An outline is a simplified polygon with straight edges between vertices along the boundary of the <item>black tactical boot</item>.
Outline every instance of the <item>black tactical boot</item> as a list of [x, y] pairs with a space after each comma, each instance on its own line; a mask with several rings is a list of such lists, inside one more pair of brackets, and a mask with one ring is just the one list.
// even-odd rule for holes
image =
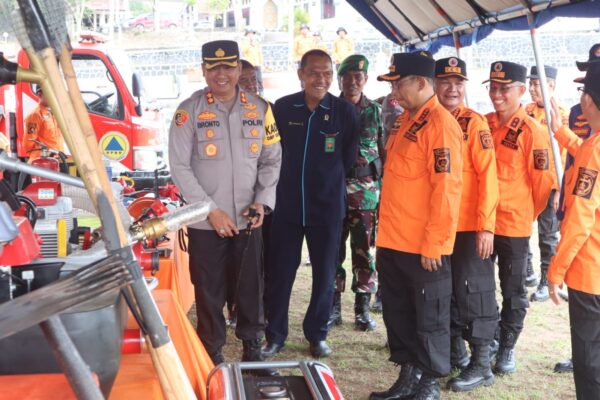
[[500, 344], [498, 352], [496, 356], [496, 362], [494, 372], [498, 374], [511, 374], [516, 372], [515, 345], [519, 334], [513, 332], [502, 330], [500, 338]]
[[494, 376], [490, 368], [489, 345], [473, 345], [471, 348], [472, 353], [469, 365], [456, 377], [449, 380], [447, 385], [448, 389], [455, 391], [470, 391], [482, 385], [487, 386], [494, 384]]
[[382, 311], [382, 306], [381, 293], [379, 289], [376, 294], [373, 302], [370, 308], [371, 311], [377, 313], [381, 313]]
[[371, 331], [375, 329], [377, 325], [374, 319], [370, 316], [369, 311], [369, 305], [371, 297], [371, 293], [356, 293], [355, 298], [355, 303], [354, 307], [355, 315], [355, 325], [359, 330], [364, 331]]
[[341, 292], [335, 291], [333, 301], [333, 306], [331, 314], [327, 323], [328, 330], [330, 330], [334, 327], [342, 324], [341, 301]]
[[[246, 361], [259, 362], [265, 361], [261, 352], [261, 339], [255, 339], [253, 340], [243, 340], [243, 347], [242, 362]], [[262, 369], [249, 370], [249, 373], [259, 376], [273, 376], [280, 375], [274, 369], [266, 368]]]
[[572, 373], [573, 371], [573, 366], [572, 359], [568, 359], [563, 361], [562, 361], [555, 364], [554, 371], [556, 373]]
[[372, 392], [369, 397], [369, 400], [391, 400], [412, 398], [417, 393], [417, 386], [421, 378], [421, 371], [413, 365], [407, 364], [402, 364], [399, 377], [396, 381], [387, 391], [379, 392]]
[[549, 295], [547, 275], [547, 269], [542, 269], [540, 281], [538, 286], [535, 292], [531, 295], [530, 300], [533, 301], [538, 301], [542, 302], [549, 299]]
[[454, 369], [462, 370], [468, 366], [469, 362], [469, 356], [466, 349], [465, 342], [461, 336], [451, 336], [451, 368]]
[[429, 375], [423, 374], [418, 384], [416, 395], [412, 398], [415, 400], [440, 400], [440, 386], [438, 378]]
[[534, 287], [538, 285], [539, 281], [538, 275], [534, 272], [532, 263], [528, 261], [527, 267], [526, 278], [526, 286], [529, 287]]

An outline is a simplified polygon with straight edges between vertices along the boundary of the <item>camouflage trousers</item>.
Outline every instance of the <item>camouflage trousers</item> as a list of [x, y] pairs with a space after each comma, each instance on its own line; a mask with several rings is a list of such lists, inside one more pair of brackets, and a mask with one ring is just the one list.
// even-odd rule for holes
[[346, 257], [346, 240], [350, 235], [350, 241], [353, 279], [352, 282], [352, 291], [356, 293], [375, 293], [377, 290], [378, 280], [375, 265], [374, 249], [376, 225], [376, 210], [348, 210], [343, 224], [340, 249], [339, 254], [339, 262], [336, 274], [336, 292], [342, 292], [345, 290], [346, 272], [342, 265]]

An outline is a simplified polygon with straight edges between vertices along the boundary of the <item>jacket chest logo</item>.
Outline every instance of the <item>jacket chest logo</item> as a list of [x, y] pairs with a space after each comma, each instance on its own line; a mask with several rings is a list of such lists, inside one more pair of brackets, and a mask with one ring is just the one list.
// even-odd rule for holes
[[522, 131], [521, 129], [516, 130], [516, 131], [512, 129], [509, 129], [504, 138], [503, 140], [502, 138], [501, 144], [514, 150], [518, 150], [518, 138]]

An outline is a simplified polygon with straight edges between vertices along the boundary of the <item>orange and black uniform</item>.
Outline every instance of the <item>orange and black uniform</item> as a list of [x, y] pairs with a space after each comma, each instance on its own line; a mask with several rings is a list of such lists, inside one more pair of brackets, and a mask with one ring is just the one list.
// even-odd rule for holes
[[567, 170], [564, 181], [565, 195], [564, 206], [565, 216], [561, 225], [561, 239], [555, 256], [552, 260], [548, 273], [549, 282], [559, 284], [566, 283], [569, 291], [569, 314], [571, 329], [571, 338], [575, 385], [578, 399], [600, 399], [600, 365], [597, 361], [600, 353], [600, 264], [599, 260], [600, 248], [600, 188], [596, 185], [600, 167], [600, 131], [597, 131], [584, 141], [564, 126], [556, 134], [557, 140], [566, 145], [570, 154], [575, 154], [573, 167]]
[[[446, 375], [450, 369], [450, 305], [452, 288], [449, 256], [452, 252], [457, 227], [462, 183], [462, 132], [456, 120], [438, 101], [436, 96], [432, 96], [411, 118], [408, 111], [399, 116], [386, 145], [387, 157], [384, 169], [377, 242], [377, 266], [380, 278], [383, 309], [392, 363], [416, 365], [425, 374], [438, 377]], [[420, 261], [421, 255], [442, 260], [442, 267], [433, 272], [429, 272], [422, 268]], [[396, 65], [402, 65], [403, 60], [399, 59]]]
[[495, 292], [494, 264], [490, 258], [483, 260], [476, 253], [476, 233], [482, 231], [494, 232], [499, 193], [493, 140], [485, 117], [474, 111], [461, 105], [452, 112], [461, 127], [463, 140], [462, 155], [463, 166], [462, 171], [463, 183], [457, 232], [453, 252], [451, 256], [453, 287], [453, 298], [451, 310], [451, 320], [452, 336], [461, 336], [473, 345], [483, 345], [491, 343], [497, 326], [498, 316]]
[[498, 256], [499, 275], [503, 299], [500, 326], [502, 335], [501, 342], [514, 342], [522, 330], [528, 302], [525, 284], [528, 243], [532, 230], [533, 221], [546, 207], [551, 190], [556, 187], [556, 180], [552, 165], [553, 161], [549, 137], [540, 124], [526, 114], [524, 108], [520, 107], [504, 126], [500, 126], [497, 114], [493, 112], [486, 116], [493, 135], [496, 155], [500, 197], [496, 213], [494, 248]]
[[40, 145], [33, 141], [36, 140], [43, 143], [51, 149], [60, 151], [64, 151], [64, 141], [56, 120], [49, 108], [43, 104], [39, 104], [32, 113], [27, 116], [24, 122], [25, 126], [25, 134], [22, 141], [22, 147], [29, 155], [29, 159], [33, 160], [39, 157], [41, 153], [40, 149]]

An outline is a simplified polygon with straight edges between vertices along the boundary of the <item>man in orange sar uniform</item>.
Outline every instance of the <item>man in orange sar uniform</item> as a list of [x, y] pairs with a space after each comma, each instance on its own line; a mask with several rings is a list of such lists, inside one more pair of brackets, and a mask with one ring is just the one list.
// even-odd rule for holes
[[596, 399], [600, 398], [600, 307], [600, 189], [595, 185], [600, 169], [600, 60], [587, 66], [586, 78], [579, 80], [583, 85], [580, 102], [583, 113], [592, 129], [592, 135], [585, 141], [577, 136], [558, 118], [554, 118], [558, 111], [553, 103], [552, 127], [558, 140], [575, 156], [573, 168], [569, 168], [565, 176], [565, 194], [564, 205], [565, 215], [561, 227], [561, 239], [548, 271], [549, 291], [551, 298], [556, 304], [560, 303], [558, 289], [566, 282], [568, 288], [572, 354], [574, 377], [577, 399]]
[[[479, 386], [493, 384], [494, 376], [490, 368], [489, 347], [494, 338], [498, 319], [495, 285], [494, 265], [490, 257], [493, 251], [495, 220], [499, 194], [494, 147], [488, 124], [484, 116], [464, 106], [465, 90], [467, 74], [465, 61], [455, 57], [439, 59], [436, 63], [435, 91], [439, 101], [458, 121], [463, 133], [462, 159], [463, 188], [454, 250], [450, 258], [452, 267], [453, 293], [451, 307], [451, 366], [463, 369], [459, 375], [448, 382], [448, 387], [455, 391], [470, 391]], [[472, 351], [470, 361], [466, 350], [463, 338], [469, 342]], [[473, 307], [473, 301], [478, 301], [478, 307]]]
[[39, 144], [34, 141], [34, 139], [44, 144], [51, 149], [60, 151], [64, 151], [64, 141], [56, 120], [47, 103], [42, 91], [41, 86], [37, 86], [36, 93], [39, 97], [39, 104], [25, 119], [24, 123], [25, 127], [25, 134], [22, 141], [22, 147], [29, 155], [29, 160], [31, 161], [39, 157], [41, 153]]
[[494, 371], [499, 374], [508, 374], [516, 372], [515, 345], [522, 329], [528, 305], [527, 292], [525, 285], [528, 245], [534, 219], [545, 209], [551, 190], [558, 188], [555, 174], [551, 166], [553, 160], [549, 137], [541, 125], [527, 115], [520, 101], [526, 90], [525, 86], [527, 70], [524, 66], [512, 62], [498, 61], [491, 64], [490, 76], [488, 90], [495, 111], [486, 115], [493, 136], [496, 155], [500, 197], [496, 212], [494, 248], [498, 256], [499, 275], [503, 300], [499, 326], [500, 330], [500, 341]]
[[450, 372], [450, 310], [452, 279], [449, 256], [452, 252], [457, 228], [462, 182], [462, 132], [456, 119], [439, 103], [433, 88], [435, 64], [429, 52], [422, 51], [415, 53], [394, 53], [389, 73], [377, 78], [391, 83], [394, 95], [405, 111], [396, 121], [386, 145], [387, 157], [384, 170], [380, 208], [376, 262], [380, 278], [384, 320], [386, 327], [391, 361], [401, 366], [399, 378], [387, 391], [371, 393], [369, 400], [393, 399], [414, 396], [434, 400], [440, 397], [439, 378]]

